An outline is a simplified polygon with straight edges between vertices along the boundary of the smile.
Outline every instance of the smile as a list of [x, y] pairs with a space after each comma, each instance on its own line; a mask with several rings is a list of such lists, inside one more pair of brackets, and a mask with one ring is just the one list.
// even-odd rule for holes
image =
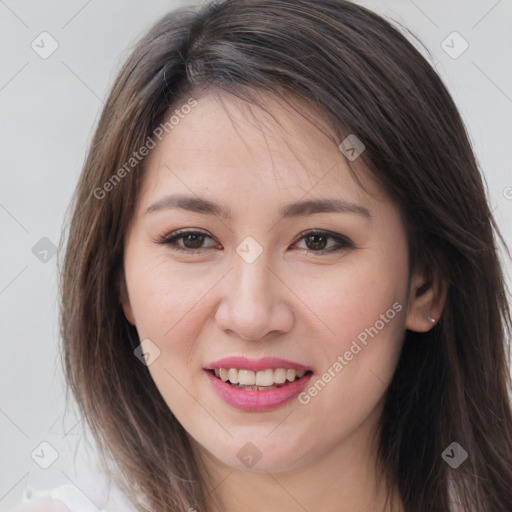
[[265, 358], [257, 360], [250, 360], [244, 357], [232, 357], [213, 362], [204, 369], [212, 388], [221, 399], [229, 406], [248, 412], [263, 412], [284, 406], [305, 389], [313, 373], [311, 369], [303, 365], [277, 358]]
[[214, 369], [214, 375], [218, 378], [236, 388], [240, 389], [266, 391], [268, 390], [277, 389], [303, 377], [307, 372], [303, 370], [287, 369], [283, 368], [262, 370], [257, 372], [250, 370], [231, 368]]

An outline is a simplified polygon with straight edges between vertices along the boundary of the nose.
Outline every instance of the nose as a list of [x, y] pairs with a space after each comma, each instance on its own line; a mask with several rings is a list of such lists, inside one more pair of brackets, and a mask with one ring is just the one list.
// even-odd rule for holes
[[249, 264], [241, 258], [236, 258], [234, 270], [228, 274], [222, 289], [222, 298], [216, 312], [215, 319], [218, 326], [229, 335], [252, 341], [260, 340], [271, 334], [285, 333], [291, 330], [294, 324], [295, 318], [288, 299], [291, 293], [288, 289], [268, 266], [266, 258], [262, 255], [255, 261]]

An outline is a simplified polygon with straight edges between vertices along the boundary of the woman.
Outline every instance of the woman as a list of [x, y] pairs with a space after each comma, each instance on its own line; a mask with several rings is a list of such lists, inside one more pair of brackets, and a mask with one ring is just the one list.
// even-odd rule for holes
[[495, 244], [498, 234], [465, 129], [453, 101], [433, 69], [398, 31], [373, 12], [343, 0], [228, 0], [169, 13], [141, 41], [118, 76], [101, 116], [77, 189], [62, 281], [62, 334], [67, 378], [113, 477], [139, 510], [164, 511], [187, 510], [469, 511], [505, 512], [512, 509], [512, 423], [506, 337], [511, 321]]

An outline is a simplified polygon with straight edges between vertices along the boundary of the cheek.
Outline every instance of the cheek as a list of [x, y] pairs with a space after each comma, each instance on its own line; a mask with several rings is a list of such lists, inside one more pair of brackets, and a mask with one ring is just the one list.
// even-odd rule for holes
[[211, 304], [211, 293], [222, 276], [222, 269], [212, 267], [210, 270], [191, 264], [178, 264], [164, 255], [142, 255], [138, 258], [134, 257], [127, 266], [127, 284], [138, 333], [141, 340], [147, 338], [151, 339], [159, 348], [163, 357], [160, 362], [164, 362], [166, 366], [177, 370], [182, 365], [184, 373], [196, 346], [194, 340], [198, 340], [208, 315], [213, 315]]
[[[400, 352], [405, 328], [408, 271], [406, 253], [398, 250], [394, 255], [394, 259], [376, 251], [358, 260], [354, 259], [322, 282], [322, 286], [307, 291], [303, 289], [299, 292], [308, 297], [308, 305], [322, 322], [317, 348], [322, 347], [322, 360], [317, 377], [305, 391], [302, 402], [305, 406], [308, 402], [314, 409], [322, 410], [326, 407], [330, 410], [329, 415], [333, 415], [341, 421], [349, 417], [359, 418], [373, 409], [382, 396], [394, 373]], [[316, 418], [322, 418], [323, 414], [317, 413]]]
[[315, 281], [306, 277], [297, 280], [295, 290], [298, 296], [306, 298], [307, 305], [322, 324], [320, 328], [323, 334], [323, 344], [327, 346], [331, 353], [347, 350], [351, 342], [361, 334], [360, 339], [364, 340], [364, 333], [376, 323], [378, 331], [386, 335], [381, 338], [394, 338], [403, 331], [405, 324], [404, 312], [406, 308], [407, 290], [407, 274], [406, 257], [401, 262], [398, 254], [392, 265], [382, 254], [367, 254], [360, 259], [354, 258], [334, 271], [330, 270], [328, 275], [317, 279], [317, 286], [311, 286]]
[[186, 269], [177, 265], [164, 256], [147, 255], [133, 255], [126, 267], [126, 279], [132, 308], [140, 340], [149, 339], [159, 348], [159, 356], [148, 367], [151, 377], [171, 410], [176, 413], [179, 420], [184, 422], [191, 415], [201, 416], [204, 412], [191, 397], [191, 393], [196, 395], [197, 376], [199, 361], [192, 359], [198, 355], [195, 340], [199, 339], [206, 312], [204, 298], [216, 281], [210, 277], [190, 268]]

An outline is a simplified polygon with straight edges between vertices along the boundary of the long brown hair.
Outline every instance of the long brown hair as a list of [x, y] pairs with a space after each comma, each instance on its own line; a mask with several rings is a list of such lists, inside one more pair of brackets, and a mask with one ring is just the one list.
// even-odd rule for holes
[[[427, 333], [406, 332], [402, 353], [386, 398], [379, 438], [379, 466], [390, 489], [397, 489], [407, 512], [451, 511], [455, 500], [467, 512], [510, 512], [512, 508], [512, 417], [509, 399], [510, 386], [508, 337], [511, 324], [504, 281], [497, 254], [498, 230], [488, 205], [482, 179], [460, 115], [438, 75], [402, 33], [372, 11], [343, 0], [226, 0], [195, 8], [186, 8], [167, 14], [141, 40], [119, 74], [103, 110], [76, 191], [62, 275], [62, 336], [66, 379], [106, 460], [114, 461], [121, 483], [140, 509], [158, 512], [190, 509], [211, 510], [203, 473], [193, 456], [189, 438], [163, 400], [144, 365], [133, 354], [134, 347], [139, 343], [135, 329], [126, 321], [120, 303], [124, 238], [137, 198], [144, 161], [126, 168], [126, 164], [173, 110], [192, 95], [216, 88], [255, 102], [254, 91], [276, 95], [290, 103], [298, 97], [315, 107], [332, 126], [332, 139], [337, 145], [350, 132], [364, 142], [363, 162], [400, 209], [407, 225], [411, 265], [420, 265], [448, 282], [447, 301], [440, 322]], [[468, 459], [455, 470], [444, 461], [441, 453], [454, 441], [468, 453]], [[125, 165], [122, 180], [111, 178]]]

